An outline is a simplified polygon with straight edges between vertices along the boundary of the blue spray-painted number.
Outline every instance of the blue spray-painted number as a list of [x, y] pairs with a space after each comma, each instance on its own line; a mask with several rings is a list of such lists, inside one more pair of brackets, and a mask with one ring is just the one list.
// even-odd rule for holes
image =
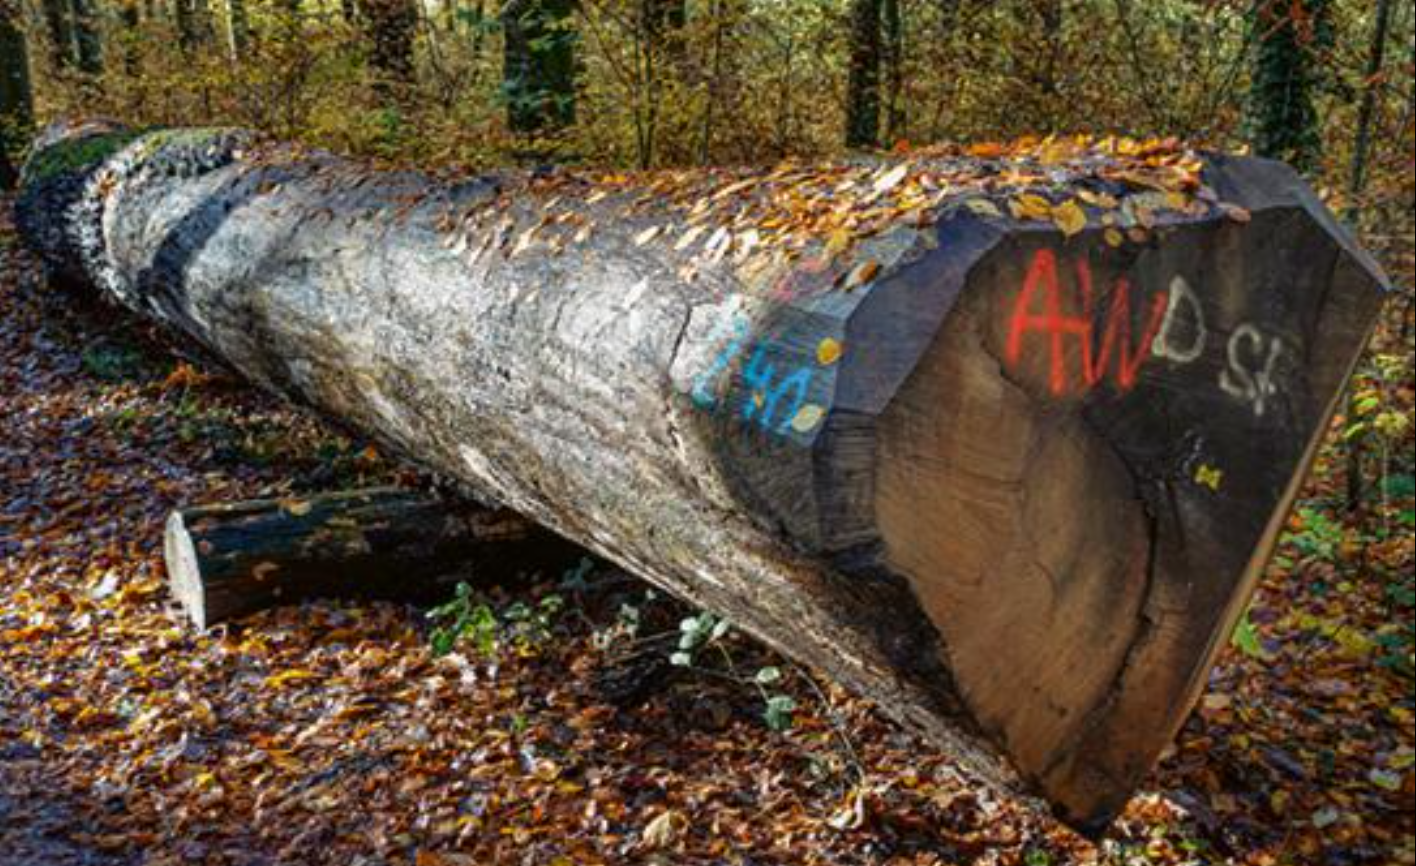
[[[812, 366], [802, 366], [777, 377], [775, 366], [767, 360], [771, 345], [759, 342], [753, 345], [750, 359], [739, 372], [743, 389], [743, 400], [738, 414], [742, 423], [756, 423], [762, 430], [778, 435], [786, 435], [792, 431], [794, 422], [805, 405], [813, 383], [815, 370]], [[750, 331], [750, 321], [743, 313], [737, 313], [718, 327], [715, 339], [726, 339], [725, 343], [710, 365], [695, 380], [691, 394], [696, 406], [711, 411], [719, 407], [714, 385], [742, 354]], [[834, 363], [834, 356], [826, 361], [817, 360], [823, 364]]]

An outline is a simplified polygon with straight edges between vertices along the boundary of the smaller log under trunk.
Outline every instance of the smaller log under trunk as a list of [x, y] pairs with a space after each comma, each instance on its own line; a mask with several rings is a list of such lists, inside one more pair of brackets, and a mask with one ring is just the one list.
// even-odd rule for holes
[[362, 597], [427, 602], [445, 595], [449, 585], [472, 575], [481, 580], [515, 577], [516, 573], [567, 565], [579, 549], [510, 511], [448, 500], [434, 494], [393, 488], [373, 488], [306, 497], [211, 504], [174, 510], [166, 523], [165, 552], [170, 590], [199, 630], [277, 605], [319, 597]]

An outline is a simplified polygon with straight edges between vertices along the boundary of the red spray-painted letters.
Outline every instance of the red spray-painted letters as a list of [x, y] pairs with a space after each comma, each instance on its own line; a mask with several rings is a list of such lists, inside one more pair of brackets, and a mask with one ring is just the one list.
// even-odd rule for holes
[[[1080, 344], [1082, 394], [1105, 378], [1115, 359], [1111, 380], [1120, 391], [1132, 389], [1166, 313], [1167, 299], [1165, 291], [1152, 295], [1139, 342], [1132, 341], [1132, 286], [1123, 278], [1118, 278], [1110, 297], [1099, 346], [1096, 339], [1096, 303], [1090, 266], [1085, 259], [1076, 260], [1076, 301], [1069, 304], [1062, 291], [1056, 254], [1046, 248], [1035, 253], [1013, 308], [1008, 328], [1006, 358], [1011, 367], [1019, 364], [1031, 333], [1046, 336], [1049, 355], [1049, 389], [1058, 397], [1073, 390], [1065, 341], [1074, 337]], [[1040, 295], [1041, 311], [1037, 309]]]

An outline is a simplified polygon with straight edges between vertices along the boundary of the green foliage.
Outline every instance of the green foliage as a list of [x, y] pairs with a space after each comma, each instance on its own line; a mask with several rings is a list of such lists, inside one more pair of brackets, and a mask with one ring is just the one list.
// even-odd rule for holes
[[519, 654], [530, 655], [552, 639], [556, 619], [565, 605], [559, 595], [545, 595], [532, 604], [517, 600], [498, 611], [488, 602], [478, 597], [466, 582], [458, 584], [451, 600], [428, 611], [427, 618], [436, 623], [430, 634], [430, 644], [434, 655], [444, 655], [453, 651], [461, 643], [469, 644], [476, 653], [487, 658], [496, 658], [503, 649], [509, 648]]
[[1324, 511], [1311, 507], [1301, 507], [1297, 511], [1303, 527], [1292, 535], [1291, 540], [1297, 551], [1306, 558], [1325, 560], [1334, 560], [1344, 537], [1344, 527], [1330, 518]]
[[752, 685], [759, 693], [763, 701], [762, 719], [772, 731], [785, 731], [792, 726], [794, 712], [797, 707], [795, 699], [776, 690], [783, 678], [780, 669], [774, 666], [766, 666], [759, 669], [750, 677], [743, 677], [737, 674], [736, 666], [724, 642], [731, 630], [730, 622], [707, 612], [684, 618], [680, 623], [677, 646], [670, 656], [671, 663], [677, 667], [694, 668], [700, 666], [702, 654], [709, 650], [716, 650], [716, 657], [725, 664], [727, 675], [740, 682]]
[[[844, 139], [850, 60], [848, 0], [782, 0], [768, 4], [697, 0], [683, 13], [650, 27], [640, 0], [616, 0], [573, 7], [564, 0], [539, 0], [500, 7], [462, 6], [414, 32], [412, 76], [394, 89], [375, 67], [370, 33], [327, 8], [294, 15], [285, 0], [247, 1], [239, 45], [210, 41], [184, 48], [173, 19], [117, 17], [104, 31], [104, 70], [97, 75], [47, 67], [47, 52], [37, 52], [35, 84], [44, 114], [108, 114], [132, 123], [172, 126], [218, 123], [257, 128], [277, 136], [391, 160], [485, 164], [506, 162], [532, 151], [625, 166], [764, 161], [838, 154]], [[1245, 107], [1290, 105], [1257, 94], [1280, 94], [1291, 76], [1273, 61], [1258, 62], [1258, 32], [1244, 5], [1184, 2], [1058, 4], [1059, 14], [1040, 14], [1041, 3], [899, 3], [903, 50], [897, 59], [887, 50], [881, 84], [882, 146], [949, 138], [994, 139], [1058, 130], [1182, 136], [1229, 148], [1246, 140]], [[1371, 11], [1356, 0], [1322, 0], [1331, 20], [1331, 51], [1294, 29], [1301, 54], [1281, 53], [1282, 33], [1261, 46], [1286, 61], [1317, 51], [1328, 77], [1349, 89], [1360, 84], [1362, 49]], [[1332, 122], [1312, 126], [1330, 157], [1339, 160], [1349, 144], [1352, 101], [1338, 85], [1308, 89], [1311, 109]], [[1370, 187], [1381, 191], [1402, 168], [1399, 130], [1379, 127]], [[1383, 94], [1395, 111], [1409, 88], [1410, 72], [1398, 69]], [[506, 65], [508, 40], [523, 46], [530, 62]], [[1394, 40], [1410, 39], [1411, 22], [1399, 15]], [[1290, 4], [1258, 4], [1265, 9], [1287, 10]], [[1252, 72], [1258, 92], [1248, 100]]]
[[1249, 657], [1266, 661], [1270, 656], [1263, 646], [1257, 631], [1249, 618], [1249, 612], [1246, 608], [1231, 637], [1231, 644]]
[[81, 361], [84, 371], [104, 381], [114, 383], [136, 381], [147, 377], [148, 370], [143, 354], [138, 350], [130, 346], [118, 344], [102, 344], [85, 349], [82, 353]]

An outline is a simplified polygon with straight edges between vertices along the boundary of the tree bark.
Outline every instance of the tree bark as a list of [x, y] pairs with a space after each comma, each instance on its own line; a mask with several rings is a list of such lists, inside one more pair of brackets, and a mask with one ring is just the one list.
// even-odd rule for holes
[[[1363, 93], [1358, 113], [1344, 218], [1354, 232], [1360, 231], [1361, 199], [1364, 192], [1372, 126], [1384, 60], [1391, 8], [1390, 0], [1378, 0], [1364, 83]], [[1366, 434], [1354, 433], [1346, 437], [1346, 505], [1349, 512], [1356, 513], [1361, 510], [1365, 497], [1365, 454]], [[1359, 416], [1357, 395], [1353, 393], [1348, 400], [1348, 423], [1353, 425]]]
[[367, 37], [371, 45], [370, 63], [375, 73], [375, 89], [386, 104], [396, 104], [415, 79], [414, 52], [414, 37], [418, 22], [417, 12], [411, 0], [364, 0], [359, 5]]
[[[871, 697], [1003, 791], [1043, 793], [1067, 820], [1090, 830], [1106, 825], [1182, 723], [1254, 587], [1386, 290], [1379, 270], [1291, 171], [1271, 161], [1209, 156], [1203, 166], [1204, 193], [1180, 210], [1149, 210], [1157, 196], [1135, 172], [1048, 163], [1048, 196], [1103, 189], [1127, 202], [1063, 233], [1053, 221], [995, 213], [979, 195], [1023, 164], [965, 157], [752, 174], [662, 174], [596, 184], [582, 174], [540, 171], [439, 181], [416, 172], [374, 173], [328, 154], [261, 143], [229, 129], [134, 133], [91, 123], [50, 129], [37, 142], [16, 211], [22, 235], [52, 267], [196, 339], [259, 384], [307, 403], [732, 621]], [[763, 204], [820, 195], [824, 213], [875, 213], [907, 192], [930, 202], [841, 249], [836, 238], [745, 215]], [[1138, 219], [1125, 240], [1100, 220]]]
[[226, 22], [228, 49], [231, 59], [238, 62], [245, 57], [250, 40], [250, 24], [245, 0], [227, 0], [226, 7]]
[[165, 556], [172, 593], [199, 630], [271, 607], [319, 597], [376, 598], [426, 603], [446, 597], [457, 580], [484, 581], [509, 578], [537, 566], [566, 566], [573, 563], [577, 549], [510, 511], [448, 501], [436, 495], [387, 487], [298, 498], [214, 504], [172, 511], [165, 530]]
[[68, 0], [40, 0], [50, 52], [50, 64], [56, 71], [67, 69], [74, 65], [75, 56], [74, 37]]
[[508, 0], [502, 7], [500, 15], [504, 37], [503, 88], [507, 100], [508, 126], [513, 132], [531, 136], [556, 134], [575, 122], [576, 39], [572, 24], [574, 0]]
[[880, 77], [882, 60], [881, 29], [882, 0], [851, 0], [850, 35], [845, 144], [853, 148], [870, 148], [879, 144], [880, 95]]
[[71, 0], [75, 53], [78, 69], [86, 75], [97, 76], [103, 73], [101, 42], [98, 27], [98, 14], [93, 4], [93, 0]]
[[899, 0], [882, 0], [883, 51], [884, 61], [884, 111], [886, 144], [892, 146], [905, 137], [905, 113], [903, 101], [905, 35]]
[[25, 35], [20, 26], [21, 5], [15, 0], [0, 0], [0, 190], [12, 190], [19, 177], [14, 161], [22, 143], [30, 137], [33, 123], [33, 113], [28, 54]]
[[202, 49], [211, 41], [210, 10], [207, 0], [174, 0], [173, 7], [174, 18], [177, 26], [179, 44], [184, 53], [189, 55]]
[[1288, 4], [1257, 3], [1252, 7], [1253, 26], [1259, 35], [1251, 86], [1251, 140], [1257, 155], [1287, 160], [1302, 171], [1316, 170], [1323, 148], [1317, 113], [1313, 100], [1320, 78], [1318, 57], [1330, 40], [1329, 0], [1295, 0]]

